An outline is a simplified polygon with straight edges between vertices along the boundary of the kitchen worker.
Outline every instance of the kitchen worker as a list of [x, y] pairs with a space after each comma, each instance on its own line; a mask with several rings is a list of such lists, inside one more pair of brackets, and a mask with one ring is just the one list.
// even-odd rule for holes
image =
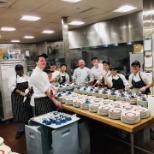
[[110, 62], [106, 61], [104, 61], [102, 62], [103, 66], [103, 70], [101, 75], [94, 85], [97, 86], [98, 86], [98, 85], [102, 87], [106, 87], [105, 81], [104, 80], [104, 76], [108, 78], [110, 75]]
[[[43, 70], [46, 74], [47, 73], [49, 81], [52, 79], [52, 75], [53, 71], [49, 70], [51, 69], [46, 68]], [[52, 85], [52, 84], [51, 83], [51, 85]]]
[[69, 76], [66, 71], [67, 68], [66, 64], [61, 64], [60, 69], [60, 76], [58, 82], [60, 83], [58, 84], [69, 83], [70, 79], [69, 80]]
[[72, 82], [76, 82], [78, 85], [83, 86], [87, 85], [90, 78], [90, 69], [86, 67], [85, 68], [85, 64], [84, 60], [79, 60], [78, 64], [79, 66], [79, 67], [75, 69], [72, 77]]
[[56, 85], [60, 83], [58, 83], [60, 73], [61, 72], [57, 70], [57, 66], [55, 62], [51, 62], [50, 67], [51, 71], [53, 71], [52, 76], [52, 80], [51, 78], [50, 83], [52, 83], [52, 85]]
[[15, 66], [15, 72], [17, 73], [10, 78], [9, 79], [8, 85], [10, 90], [11, 90], [11, 99], [12, 105], [13, 119], [16, 123], [17, 129], [16, 136], [15, 136], [17, 139], [21, 137], [24, 134], [25, 130], [25, 124], [27, 124], [29, 119], [32, 117], [32, 113], [30, 103], [31, 98], [30, 87], [30, 78], [26, 75], [24, 73], [23, 65], [19, 64]]
[[91, 62], [93, 65], [93, 66], [90, 71], [91, 76], [90, 79], [89, 84], [93, 85], [94, 84], [95, 84], [97, 80], [98, 80], [102, 73], [103, 69], [103, 67], [101, 63], [100, 64], [97, 57], [93, 57], [92, 59], [91, 57]]
[[141, 68], [140, 62], [136, 60], [137, 61], [132, 62], [131, 66], [132, 74], [130, 74], [129, 79], [129, 84], [126, 88], [127, 91], [130, 88], [132, 88], [134, 92], [139, 92], [139, 91], [143, 93], [144, 94], [150, 94], [150, 89], [149, 89], [151, 86], [151, 80], [149, 80], [148, 75], [147, 77], [146, 73], [140, 71], [140, 66]]
[[116, 90], [124, 90], [127, 85], [128, 87], [129, 83], [126, 79], [124, 75], [122, 74], [117, 73], [118, 68], [116, 67], [110, 67], [110, 73], [111, 75], [107, 78], [105, 75], [104, 78], [105, 82], [109, 89], [110, 88], [114, 88]]
[[56, 109], [55, 107], [61, 108], [61, 103], [55, 99], [55, 91], [52, 87], [49, 81], [49, 79], [47, 73], [43, 72], [43, 70], [46, 66], [46, 60], [48, 56], [44, 53], [43, 54], [37, 55], [34, 60], [34, 61], [36, 64], [36, 66], [31, 75], [30, 80], [33, 87], [34, 92], [33, 97], [34, 95], [34, 102], [32, 102], [32, 106], [34, 106], [33, 108], [36, 116], [39, 115], [41, 115], [52, 111]]

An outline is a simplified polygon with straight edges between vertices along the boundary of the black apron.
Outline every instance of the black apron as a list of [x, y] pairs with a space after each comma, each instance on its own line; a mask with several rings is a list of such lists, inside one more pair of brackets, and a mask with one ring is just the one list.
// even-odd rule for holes
[[112, 81], [113, 85], [112, 88], [114, 88], [116, 90], [125, 89], [125, 86], [122, 79], [121, 79], [119, 75], [118, 74], [119, 78], [117, 80], [113, 79], [113, 75], [112, 77]]
[[59, 84], [62, 84], [66, 82], [66, 74], [65, 76], [61, 76], [62, 80], [63, 81], [59, 81]]
[[[132, 82], [133, 88], [141, 88], [147, 85], [143, 82], [143, 81], [140, 75], [140, 72], [139, 75], [140, 80], [136, 82], [132, 79]], [[150, 89], [148, 87], [148, 90], [147, 88], [145, 92], [142, 92], [142, 94], [150, 94]], [[133, 75], [133, 77], [134, 77], [134, 76]]]
[[36, 116], [48, 113], [53, 111], [56, 110], [56, 107], [54, 103], [46, 96], [47, 97], [34, 98], [35, 106], [35, 116]]
[[28, 82], [26, 81], [27, 82], [19, 83], [16, 82], [16, 87], [14, 91], [13, 91], [11, 95], [12, 107], [13, 116], [13, 120], [18, 123], [28, 122], [28, 120], [32, 117], [32, 113], [30, 104], [31, 96], [32, 95], [28, 94], [26, 99], [24, 103], [23, 104], [24, 98], [24, 97], [16, 93], [15, 90], [17, 89], [23, 92], [25, 92], [25, 91], [28, 87]]

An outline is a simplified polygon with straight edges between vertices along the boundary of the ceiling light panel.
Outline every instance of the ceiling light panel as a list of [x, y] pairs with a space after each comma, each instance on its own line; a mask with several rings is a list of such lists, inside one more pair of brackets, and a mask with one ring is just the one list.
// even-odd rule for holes
[[2, 31], [15, 31], [16, 29], [17, 28], [9, 27], [1, 27], [0, 31], [1, 30]]
[[120, 7], [117, 9], [112, 12], [115, 12], [123, 13], [127, 12], [137, 9], [137, 7], [127, 5], [123, 5], [125, 6]]
[[27, 15], [23, 16], [20, 20], [32, 21], [36, 21], [42, 19], [40, 17], [36, 16], [30, 16]]
[[82, 25], [86, 23], [82, 21], [73, 20], [75, 21], [72, 21], [68, 24], [71, 25]]
[[76, 3], [82, 0], [61, 0], [63, 1], [72, 3]]
[[32, 39], [36, 37], [33, 36], [24, 36], [25, 39]]
[[43, 30], [42, 33], [49, 34], [51, 34], [55, 32], [52, 30]]
[[11, 40], [11, 42], [20, 42], [20, 40]]

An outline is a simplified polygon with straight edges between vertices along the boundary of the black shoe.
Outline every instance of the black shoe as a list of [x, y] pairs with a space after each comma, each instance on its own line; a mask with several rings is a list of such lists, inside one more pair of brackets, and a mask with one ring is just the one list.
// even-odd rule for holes
[[154, 133], [150, 133], [150, 137], [153, 141], [154, 139]]
[[15, 138], [17, 139], [21, 138], [21, 136], [25, 133], [23, 132], [17, 132]]

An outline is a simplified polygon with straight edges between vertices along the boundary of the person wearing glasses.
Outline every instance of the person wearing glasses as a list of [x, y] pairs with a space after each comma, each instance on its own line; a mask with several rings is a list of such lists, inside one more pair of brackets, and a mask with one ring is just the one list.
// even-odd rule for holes
[[19, 64], [15, 66], [15, 72], [17, 73], [10, 78], [9, 79], [8, 85], [11, 92], [11, 99], [12, 105], [13, 119], [16, 123], [17, 129], [16, 135], [16, 139], [20, 138], [24, 133], [25, 131], [25, 124], [27, 124], [29, 119], [32, 117], [32, 113], [30, 104], [31, 96], [32, 94], [30, 90], [31, 90], [30, 85], [30, 78], [26, 75], [24, 73], [24, 69], [22, 65], [20, 64]]

